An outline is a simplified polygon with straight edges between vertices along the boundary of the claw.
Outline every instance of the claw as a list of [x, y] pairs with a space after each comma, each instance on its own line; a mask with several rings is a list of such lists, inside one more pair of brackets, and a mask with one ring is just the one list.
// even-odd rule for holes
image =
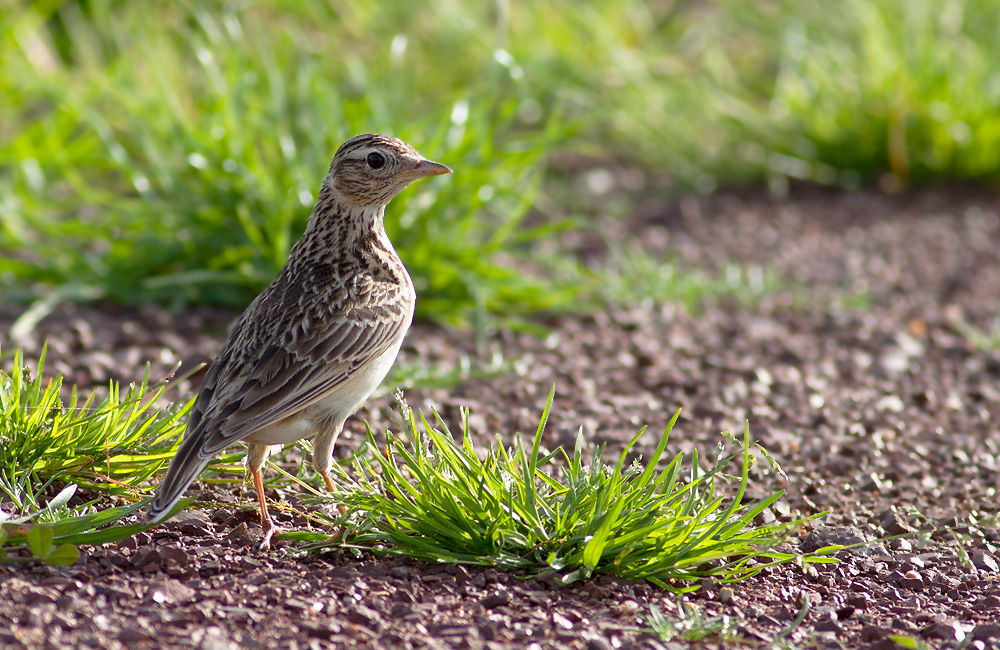
[[275, 532], [282, 532], [281, 528], [273, 524], [269, 517], [264, 524], [263, 531], [263, 537], [259, 548], [262, 551], [269, 551], [271, 547], [271, 541], [272, 537]]

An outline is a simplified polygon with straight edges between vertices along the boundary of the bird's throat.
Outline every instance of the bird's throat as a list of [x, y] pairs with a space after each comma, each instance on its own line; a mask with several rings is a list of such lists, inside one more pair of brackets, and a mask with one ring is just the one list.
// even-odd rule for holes
[[302, 237], [293, 247], [285, 272], [294, 274], [305, 273], [307, 268], [317, 264], [333, 264], [341, 268], [347, 268], [357, 265], [359, 269], [371, 266], [401, 267], [401, 263], [385, 231], [383, 222], [385, 205], [359, 206], [355, 205], [347, 206], [332, 200], [325, 202], [321, 200], [317, 205]]
[[301, 240], [321, 239], [325, 245], [334, 250], [348, 248], [356, 242], [373, 239], [381, 240], [386, 239], [383, 222], [385, 205], [371, 205], [361, 206], [341, 203], [335, 196], [326, 201], [320, 200], [311, 217]]

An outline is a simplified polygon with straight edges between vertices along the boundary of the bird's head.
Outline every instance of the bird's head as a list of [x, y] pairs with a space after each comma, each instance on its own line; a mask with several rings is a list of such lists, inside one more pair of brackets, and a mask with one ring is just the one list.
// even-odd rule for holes
[[427, 160], [406, 142], [392, 137], [372, 134], [362, 134], [347, 140], [336, 152], [325, 184], [335, 191], [343, 203], [356, 206], [383, 206], [408, 185], [413, 182], [427, 177], [450, 173], [451, 169], [444, 165]]

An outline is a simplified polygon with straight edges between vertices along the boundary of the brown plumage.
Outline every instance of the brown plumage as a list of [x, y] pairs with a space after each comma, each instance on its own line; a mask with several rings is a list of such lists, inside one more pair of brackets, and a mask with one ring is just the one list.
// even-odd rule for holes
[[242, 439], [250, 444], [247, 463], [254, 478], [264, 531], [263, 548], [268, 548], [274, 528], [267, 511], [260, 469], [272, 448], [311, 436], [314, 467], [333, 491], [329, 473], [334, 445], [346, 420], [360, 408], [389, 371], [412, 319], [415, 302], [414, 286], [384, 231], [383, 217], [386, 204], [412, 181], [452, 171], [443, 165], [426, 160], [405, 142], [391, 137], [367, 134], [353, 137], [337, 150], [307, 228], [277, 278], [254, 300], [239, 319], [221, 353], [208, 372], [189, 419], [185, 436], [147, 513], [147, 523], [162, 521], [216, 453]]

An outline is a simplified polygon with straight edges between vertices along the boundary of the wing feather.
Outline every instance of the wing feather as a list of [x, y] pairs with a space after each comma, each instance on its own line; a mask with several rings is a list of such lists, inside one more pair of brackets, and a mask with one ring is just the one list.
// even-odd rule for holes
[[351, 317], [335, 319], [335, 326], [327, 328], [314, 327], [305, 332], [306, 340], [299, 338], [292, 348], [279, 339], [266, 345], [260, 359], [265, 363], [235, 363], [227, 357], [228, 347], [216, 363], [221, 365], [210, 393], [199, 395], [199, 403], [207, 395], [209, 402], [198, 416], [197, 426], [189, 433], [203, 438], [202, 454], [212, 454], [261, 429], [290, 416], [322, 399], [334, 391], [368, 362], [382, 355], [408, 328], [411, 316], [407, 310], [380, 310], [380, 317], [374, 321], [365, 321]]

